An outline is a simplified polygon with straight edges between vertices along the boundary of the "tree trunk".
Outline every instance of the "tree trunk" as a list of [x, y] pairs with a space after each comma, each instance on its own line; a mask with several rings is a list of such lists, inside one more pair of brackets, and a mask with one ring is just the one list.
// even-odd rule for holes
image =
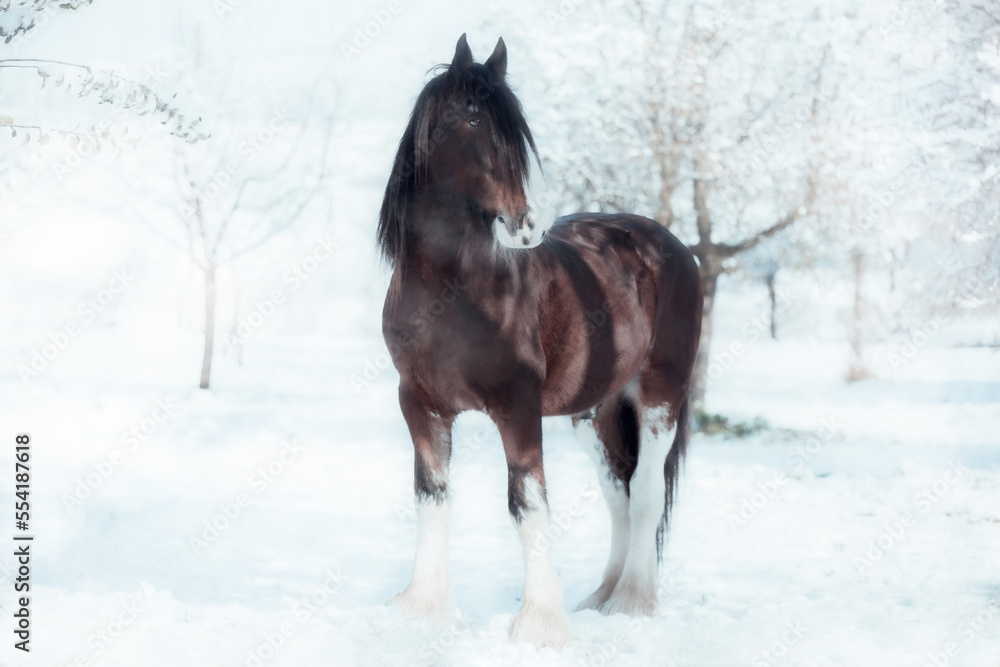
[[703, 411], [707, 384], [714, 300], [718, 278], [721, 274], [723, 257], [718, 245], [711, 241], [712, 222], [706, 199], [707, 193], [706, 183], [700, 179], [695, 179], [693, 183], [694, 206], [699, 243], [690, 249], [697, 258], [703, 287], [703, 310], [701, 331], [689, 395], [692, 411]]
[[232, 349], [236, 352], [238, 366], [242, 366], [242, 356], [243, 342], [239, 335], [239, 317], [241, 301], [241, 292], [240, 285], [234, 265], [233, 270], [233, 279], [234, 289], [233, 302], [234, 304], [233, 313], [227, 345], [224, 349]]
[[209, 389], [214, 341], [216, 289], [215, 280], [216, 266], [211, 264], [204, 269], [205, 283], [205, 319], [204, 342], [204, 352], [200, 382], [200, 389]]
[[721, 274], [721, 263], [718, 259], [714, 261], [699, 257], [700, 261], [699, 269], [701, 274], [704, 294], [704, 301], [701, 332], [689, 396], [692, 410], [703, 410], [707, 379], [712, 331], [714, 298], [718, 279]]
[[847, 377], [848, 382], [861, 380], [870, 377], [870, 373], [866, 368], [863, 361], [862, 332], [863, 299], [862, 294], [862, 287], [864, 268], [864, 255], [859, 251], [855, 251], [852, 255], [852, 261], [855, 283], [855, 290], [850, 337], [851, 357]]
[[804, 204], [794, 208], [782, 218], [768, 228], [736, 244], [717, 243], [712, 241], [712, 221], [707, 202], [707, 182], [697, 177], [693, 182], [693, 200], [699, 242], [688, 249], [699, 259], [699, 271], [702, 279], [704, 296], [702, 327], [689, 396], [692, 409], [703, 411], [708, 374], [714, 300], [718, 278], [723, 272], [723, 261], [750, 250], [789, 226], [801, 217], [811, 204], [815, 192], [812, 180]]
[[769, 272], [765, 278], [768, 290], [770, 307], [770, 335], [773, 340], [776, 340], [776, 295], [775, 286], [776, 272]]

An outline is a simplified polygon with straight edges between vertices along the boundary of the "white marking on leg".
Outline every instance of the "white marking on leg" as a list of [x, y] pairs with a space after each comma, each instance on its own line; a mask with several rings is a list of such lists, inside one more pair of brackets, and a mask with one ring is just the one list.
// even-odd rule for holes
[[610, 553], [600, 586], [577, 606], [576, 610], [589, 609], [597, 609], [607, 601], [620, 577], [628, 551], [630, 538], [629, 523], [629, 505], [624, 483], [613, 474], [604, 444], [600, 439], [591, 420], [581, 420], [574, 427], [578, 440], [593, 462], [597, 470], [600, 486], [610, 514], [612, 531]]
[[402, 606], [405, 615], [416, 617], [445, 617], [454, 605], [450, 585], [447, 560], [447, 540], [450, 505], [446, 496], [441, 502], [425, 497], [418, 497], [416, 504], [418, 536], [411, 581], [407, 589], [391, 601]]
[[564, 645], [570, 636], [569, 621], [564, 605], [562, 591], [552, 564], [550, 551], [548, 509], [539, 483], [533, 476], [526, 476], [523, 481], [524, 495], [526, 504], [517, 527], [521, 540], [525, 566], [525, 577], [521, 610], [512, 618], [509, 630], [512, 641], [527, 641], [539, 646], [549, 646], [558, 648]]
[[637, 467], [630, 481], [629, 513], [630, 529], [629, 548], [621, 576], [611, 596], [601, 609], [604, 614], [623, 613], [635, 616], [654, 615], [657, 607], [656, 585], [657, 581], [656, 535], [664, 509], [665, 499], [664, 463], [673, 443], [676, 432], [676, 425], [667, 426], [668, 407], [643, 409], [640, 414], [640, 441]]

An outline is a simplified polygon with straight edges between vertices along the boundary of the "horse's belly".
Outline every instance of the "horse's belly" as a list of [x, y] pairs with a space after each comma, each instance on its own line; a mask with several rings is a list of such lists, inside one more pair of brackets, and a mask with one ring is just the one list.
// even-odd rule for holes
[[597, 335], [593, 327], [586, 328], [586, 336], [581, 336], [570, 343], [571, 353], [566, 355], [559, 368], [553, 368], [543, 385], [543, 414], [547, 416], [575, 414], [589, 410], [620, 390], [639, 373], [648, 351], [651, 339], [650, 325], [640, 311], [627, 313], [615, 312], [612, 326], [605, 324], [604, 336]]

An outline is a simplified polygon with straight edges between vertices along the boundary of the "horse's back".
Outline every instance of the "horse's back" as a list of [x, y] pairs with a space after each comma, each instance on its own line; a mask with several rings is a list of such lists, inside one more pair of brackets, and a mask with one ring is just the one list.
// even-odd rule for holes
[[556, 245], [566, 244], [582, 251], [592, 252], [610, 257], [621, 256], [631, 265], [638, 258], [658, 272], [661, 267], [688, 264], [690, 268], [696, 268], [693, 258], [683, 243], [661, 225], [653, 220], [641, 216], [628, 214], [578, 213], [558, 218], [547, 232], [545, 242]]
[[647, 271], [655, 276], [658, 294], [679, 289], [689, 294], [697, 293], [700, 304], [701, 283], [695, 259], [686, 246], [663, 226], [651, 219], [636, 215], [624, 214], [579, 213], [558, 218], [547, 232], [544, 243], [567, 264], [578, 258], [591, 263], [601, 262], [614, 266], [632, 277]]

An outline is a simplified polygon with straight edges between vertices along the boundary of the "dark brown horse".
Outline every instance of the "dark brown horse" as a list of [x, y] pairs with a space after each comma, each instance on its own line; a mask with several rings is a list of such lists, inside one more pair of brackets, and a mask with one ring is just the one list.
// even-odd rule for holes
[[510, 623], [511, 638], [559, 647], [569, 636], [568, 618], [545, 538], [548, 525], [542, 441], [542, 416], [570, 415], [583, 444], [595, 462], [612, 519], [612, 551], [600, 586], [579, 607], [635, 615], [655, 614], [658, 554], [686, 441], [687, 394], [698, 344], [702, 310], [702, 288], [696, 263], [683, 244], [653, 220], [631, 215], [580, 214], [557, 220], [545, 234], [530, 218], [525, 190], [534, 143], [518, 101], [504, 81], [507, 57], [502, 38], [485, 64], [475, 63], [463, 34], [451, 64], [429, 82], [419, 96], [398, 150], [380, 213], [377, 241], [394, 270], [383, 313], [383, 335], [400, 376], [399, 401], [415, 447], [415, 487], [419, 535], [411, 584], [396, 600], [409, 614], [439, 615], [452, 604], [445, 552], [449, 509], [448, 474], [453, 420], [464, 410], [483, 410], [497, 423], [507, 458], [509, 511], [521, 537], [525, 563], [523, 606]]

